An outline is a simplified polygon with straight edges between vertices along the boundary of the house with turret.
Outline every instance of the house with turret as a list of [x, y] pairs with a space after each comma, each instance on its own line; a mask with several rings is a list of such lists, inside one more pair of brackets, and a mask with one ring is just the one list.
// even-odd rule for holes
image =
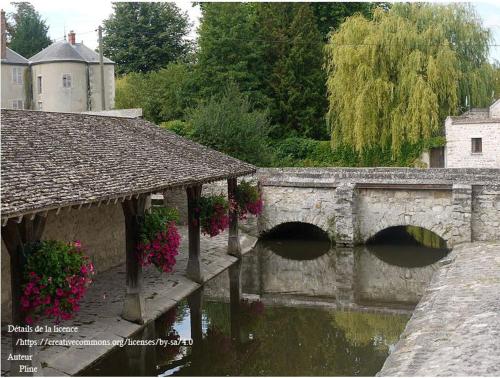
[[[32, 79], [32, 92], [33, 104], [32, 109], [50, 111], [74, 112], [108, 110], [114, 108], [114, 96], [115, 92], [114, 81], [114, 62], [107, 58], [103, 58], [104, 72], [104, 93], [101, 93], [101, 72], [99, 62], [99, 54], [84, 45], [75, 41], [76, 35], [72, 30], [68, 35], [68, 40], [57, 42], [49, 46], [29, 59]], [[103, 109], [101, 101], [103, 95], [105, 100]]]
[[[103, 66], [101, 71], [99, 54], [83, 44], [76, 42], [76, 33], [70, 30], [67, 40], [55, 42], [30, 58], [28, 60], [6, 46], [5, 19], [5, 14], [2, 10], [2, 67], [1, 108], [18, 109], [26, 109], [63, 112], [84, 112], [109, 110], [114, 108], [115, 89], [114, 72], [114, 62], [103, 56]], [[103, 71], [104, 86], [101, 82], [101, 73]]]

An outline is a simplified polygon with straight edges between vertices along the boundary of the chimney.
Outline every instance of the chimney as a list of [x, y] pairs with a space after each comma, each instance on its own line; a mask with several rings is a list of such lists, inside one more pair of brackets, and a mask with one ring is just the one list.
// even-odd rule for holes
[[71, 30], [68, 35], [68, 40], [71, 45], [75, 45], [76, 35], [74, 31], [72, 30]]
[[1, 59], [5, 59], [6, 57], [6, 25], [5, 12], [2, 8], [1, 13]]

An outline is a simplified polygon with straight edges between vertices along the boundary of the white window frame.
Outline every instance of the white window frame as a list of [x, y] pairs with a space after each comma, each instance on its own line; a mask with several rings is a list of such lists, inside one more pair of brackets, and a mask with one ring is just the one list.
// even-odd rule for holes
[[12, 69], [12, 82], [17, 85], [22, 85], [23, 83], [23, 68], [18, 66], [13, 66]]
[[43, 85], [42, 80], [43, 82], [41, 74], [40, 76], [39, 74], [37, 77], [37, 93], [38, 95], [42, 94]]
[[20, 110], [24, 109], [23, 99], [15, 99], [11, 101], [12, 109]]
[[[72, 88], [72, 74], [70, 73], [66, 73], [62, 75], [62, 87], [65, 88]], [[69, 82], [69, 86], [68, 84]]]

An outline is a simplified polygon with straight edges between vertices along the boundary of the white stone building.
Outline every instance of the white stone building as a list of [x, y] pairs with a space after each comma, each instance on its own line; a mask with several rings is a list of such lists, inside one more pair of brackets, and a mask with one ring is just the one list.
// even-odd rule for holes
[[75, 43], [76, 36], [74, 32], [69, 32], [68, 41], [63, 41], [52, 44], [29, 59], [33, 84], [32, 87], [33, 109], [49, 111], [72, 112], [110, 110], [114, 107], [115, 88], [114, 83], [114, 63], [107, 58], [103, 58], [104, 66], [104, 91], [105, 105], [103, 109], [101, 102], [101, 78], [99, 60], [99, 54], [87, 47], [82, 43]]
[[114, 63], [107, 58], [103, 57], [104, 79], [104, 106], [102, 106], [101, 71], [99, 61], [99, 54], [87, 47], [83, 43], [75, 43], [76, 35], [72, 30], [68, 35], [68, 41], [63, 41], [52, 44], [35, 55], [28, 60], [6, 46], [5, 13], [2, 9], [1, 16], [2, 31], [1, 42], [1, 107], [8, 109], [27, 109], [66, 112], [73, 112], [100, 111], [113, 109], [115, 96]]
[[445, 166], [448, 168], [471, 168], [475, 167], [488, 168], [500, 168], [500, 100], [496, 100], [489, 108], [473, 109], [459, 116], [448, 116], [445, 122], [446, 144], [445, 153]]
[[28, 60], [7, 47], [6, 46], [5, 39], [6, 35], [5, 14], [3, 10], [1, 12], [1, 31], [2, 35], [1, 52], [1, 108], [24, 109], [26, 104], [26, 93], [24, 84], [26, 72], [29, 66]]

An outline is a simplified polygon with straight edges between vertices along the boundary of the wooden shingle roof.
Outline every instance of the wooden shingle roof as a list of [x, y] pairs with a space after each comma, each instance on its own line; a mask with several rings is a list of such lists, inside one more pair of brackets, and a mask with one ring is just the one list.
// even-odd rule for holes
[[158, 192], [168, 188], [187, 186], [255, 173], [256, 167], [183, 138], [142, 119], [110, 117], [83, 114], [14, 110], [2, 110], [1, 125], [1, 210], [3, 219], [62, 207], [102, 202], [139, 194]]

